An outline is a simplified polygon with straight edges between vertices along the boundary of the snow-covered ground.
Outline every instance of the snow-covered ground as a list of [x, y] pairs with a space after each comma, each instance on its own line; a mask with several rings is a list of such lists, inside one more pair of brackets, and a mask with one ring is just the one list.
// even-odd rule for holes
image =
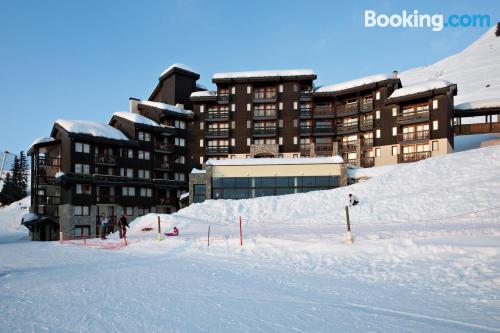
[[[129, 232], [128, 247], [109, 246], [123, 244], [114, 234], [107, 241], [91, 240], [84, 247], [81, 241], [63, 244], [25, 241], [26, 232], [13, 232], [17, 224], [2, 227], [0, 242], [0, 331], [111, 332], [291, 332], [500, 332], [500, 161], [500, 147], [489, 147], [398, 166], [371, 179], [345, 188], [302, 194], [244, 200], [217, 200], [193, 205], [173, 215], [159, 215], [164, 232], [179, 226], [180, 236], [157, 241], [156, 227], [158, 215], [150, 214], [134, 221]], [[362, 202], [351, 210], [351, 222], [355, 241], [352, 245], [344, 244], [344, 206], [348, 192], [355, 193]], [[22, 215], [16, 205], [0, 211], [0, 223], [8, 213]], [[239, 243], [239, 217], [243, 220], [243, 247]], [[207, 233], [210, 224], [211, 242], [207, 245]]]

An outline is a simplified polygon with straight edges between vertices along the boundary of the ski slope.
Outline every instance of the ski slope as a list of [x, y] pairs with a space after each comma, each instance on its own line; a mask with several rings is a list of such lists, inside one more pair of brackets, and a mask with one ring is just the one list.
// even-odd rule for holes
[[[58, 242], [30, 242], [2, 229], [0, 240], [0, 332], [44, 331], [65, 332], [291, 332], [500, 332], [500, 147], [489, 147], [397, 166], [393, 170], [352, 186], [326, 191], [239, 201], [223, 200], [195, 204], [172, 215], [147, 215], [132, 222], [128, 237], [129, 245], [109, 250], [108, 244], [122, 244], [115, 234], [108, 241], [91, 240], [92, 246], [83, 246], [83, 241], [62, 244]], [[355, 242], [350, 246], [345, 243], [344, 206], [348, 192], [354, 192], [362, 202], [350, 211]], [[181, 236], [157, 241], [156, 225], [159, 216], [163, 231], [179, 226]], [[239, 246], [239, 216], [243, 219], [243, 246]], [[211, 229], [210, 247], [206, 242], [209, 224]], [[0, 209], [0, 221], [6, 212]], [[141, 231], [149, 226], [153, 231]]]

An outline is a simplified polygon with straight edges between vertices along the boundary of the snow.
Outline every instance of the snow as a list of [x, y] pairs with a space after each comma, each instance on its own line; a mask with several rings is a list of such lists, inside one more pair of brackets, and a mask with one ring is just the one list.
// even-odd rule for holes
[[139, 114], [135, 113], [127, 112], [116, 112], [112, 115], [125, 119], [126, 119], [134, 123], [142, 124], [150, 126], [159, 127], [161, 126], [156, 122]]
[[428, 81], [412, 84], [396, 90], [390, 95], [388, 99], [392, 99], [404, 96], [408, 96], [424, 92], [447, 87], [454, 84], [450, 82], [445, 80], [430, 80]]
[[[17, 235], [26, 235], [25, 228], [21, 225], [21, 221], [24, 215], [29, 214], [30, 198], [31, 197], [27, 197], [19, 201], [14, 202], [8, 206], [0, 208], [0, 246], [2, 243], [2, 236], [5, 234], [15, 233]], [[0, 263], [0, 272], [2, 268], [1, 260]]]
[[458, 53], [429, 66], [414, 68], [401, 73], [399, 75], [404, 86], [427, 80], [442, 79], [456, 83], [458, 87], [458, 93], [454, 100], [456, 105], [477, 100], [496, 99], [500, 96], [500, 59], [500, 38], [494, 35], [496, 27], [492, 27], [484, 35], [462, 51]]
[[56, 173], [55, 176], [56, 179], [64, 176], [65, 174], [64, 172], [60, 171]]
[[23, 223], [26, 222], [32, 221], [38, 218], [38, 215], [34, 213], [27, 213], [23, 215], [21, 220], [22, 220]]
[[216, 96], [216, 92], [214, 91], [199, 91], [191, 93], [190, 97], [211, 97]]
[[459, 152], [473, 149], [480, 148], [482, 142], [490, 140], [500, 139], [500, 133], [488, 133], [486, 134], [462, 135], [454, 137], [454, 151]]
[[42, 143], [46, 143], [50, 142], [55, 141], [55, 139], [51, 137], [40, 137], [36, 139], [35, 139], [31, 145], [30, 145], [28, 150], [30, 150], [34, 145]]
[[296, 69], [292, 70], [271, 70], [249, 71], [235, 72], [217, 73], [213, 74], [213, 80], [222, 79], [252, 78], [271, 77], [286, 77], [303, 76], [307, 76], [316, 75], [313, 70], [307, 69]]
[[259, 158], [237, 159], [213, 160], [208, 160], [205, 164], [215, 166], [256, 165], [297, 165], [320, 164], [336, 164], [343, 163], [342, 157], [338, 156], [328, 157], [304, 158]]
[[456, 104], [454, 108], [460, 110], [478, 109], [487, 108], [500, 108], [500, 98], [491, 98], [493, 99], [488, 99], [478, 100], [467, 102], [460, 104]]
[[393, 164], [391, 165], [387, 165], [383, 166], [366, 168], [356, 167], [347, 167], [347, 173], [349, 178], [358, 180], [362, 179], [366, 179], [376, 177], [387, 174], [391, 172], [397, 168], [397, 164]]
[[85, 134], [97, 137], [103, 137], [118, 140], [129, 140], [121, 131], [113, 127], [103, 123], [95, 121], [81, 120], [68, 120], [58, 119], [55, 123], [62, 127], [67, 131], [73, 133]]
[[183, 64], [179, 63], [174, 63], [165, 70], [160, 76], [161, 77], [165, 75], [168, 72], [174, 68], [182, 69], [193, 73], [197, 74], [193, 69]]
[[202, 170], [194, 168], [193, 168], [191, 172], [193, 174], [205, 174], [206, 172], [206, 170]]
[[335, 92], [344, 90], [370, 84], [387, 80], [393, 76], [390, 74], [375, 74], [377, 75], [372, 75], [348, 81], [330, 85], [323, 86], [316, 89], [315, 92], [322, 93], [331, 92]]
[[189, 192], [187, 192], [182, 194], [181, 194], [179, 198], [179, 200], [182, 200], [189, 197]]
[[182, 114], [187, 115], [193, 114], [193, 112], [176, 106], [164, 103], [151, 101], [144, 100], [140, 100], [139, 104], [145, 105], [157, 108], [166, 111], [174, 112]]

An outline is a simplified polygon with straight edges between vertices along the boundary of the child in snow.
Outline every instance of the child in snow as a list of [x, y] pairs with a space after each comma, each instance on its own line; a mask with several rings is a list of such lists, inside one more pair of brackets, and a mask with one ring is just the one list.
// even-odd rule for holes
[[118, 223], [119, 231], [119, 235], [120, 239], [122, 238], [126, 238], [126, 228], [129, 228], [129, 225], [127, 219], [127, 215], [125, 214], [123, 214], [119, 220]]
[[173, 231], [174, 232], [167, 233], [164, 235], [169, 236], [177, 236], [179, 235], [179, 231], [177, 227], [174, 226]]
[[354, 206], [358, 204], [359, 203], [359, 199], [355, 196], [353, 194], [349, 194], [349, 206]]

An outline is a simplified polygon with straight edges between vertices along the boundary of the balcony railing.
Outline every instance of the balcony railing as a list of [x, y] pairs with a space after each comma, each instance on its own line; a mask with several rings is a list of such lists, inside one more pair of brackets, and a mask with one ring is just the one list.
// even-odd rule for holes
[[306, 144], [300, 144], [300, 151], [301, 155], [304, 155], [309, 156], [310, 154], [311, 146], [312, 145], [308, 143]]
[[252, 132], [253, 132], [253, 135], [276, 135], [277, 130], [275, 129], [277, 128], [254, 128]]
[[310, 100], [312, 98], [312, 94], [311, 91], [301, 91], [300, 94], [300, 99], [303, 100]]
[[358, 123], [351, 123], [349, 124], [342, 124], [337, 126], [337, 133], [342, 134], [358, 132]]
[[39, 157], [38, 160], [38, 164], [39, 166], [54, 167], [59, 167], [60, 165], [60, 158], [49, 157], [45, 156], [46, 157]]
[[338, 146], [340, 151], [344, 152], [349, 151], [354, 151], [356, 150], [358, 145], [358, 141], [356, 140], [352, 140], [354, 141], [348, 141], [340, 142]]
[[456, 135], [476, 134], [487, 133], [495, 133], [500, 132], [500, 122], [494, 122], [490, 123], [485, 123], [467, 124], [455, 125], [454, 127], [454, 131]]
[[332, 117], [334, 116], [334, 112], [332, 107], [330, 106], [316, 106], [314, 109], [313, 116], [316, 117]]
[[117, 163], [117, 159], [115, 156], [105, 155], [95, 155], [95, 163], [97, 164], [112, 165], [116, 165]]
[[155, 202], [157, 204], [155, 205], [163, 206], [168, 206], [166, 205], [175, 206], [177, 205], [177, 199], [172, 197], [160, 197], [162, 198], [157, 198]]
[[221, 154], [228, 154], [229, 152], [229, 146], [208, 146], [206, 149], [206, 154], [210, 154], [214, 155]]
[[303, 118], [310, 118], [312, 115], [312, 108], [301, 108], [300, 111], [300, 117]]
[[400, 142], [411, 142], [415, 141], [428, 140], [430, 137], [430, 131], [428, 130], [422, 130], [424, 131], [411, 132], [399, 134], [398, 137]]
[[227, 120], [229, 117], [229, 111], [208, 111], [207, 114], [207, 120]]
[[360, 106], [360, 111], [363, 113], [365, 113], [373, 111], [373, 100], [371, 99], [367, 99], [369, 100], [365, 100], [361, 101]]
[[312, 127], [310, 126], [301, 126], [300, 129], [300, 133], [303, 134], [312, 134]]
[[256, 119], [273, 119], [277, 117], [277, 111], [274, 109], [270, 109], [268, 110], [254, 110], [253, 114], [253, 118]]
[[424, 121], [428, 121], [429, 119], [430, 114], [429, 110], [423, 110], [421, 111], [415, 111], [411, 112], [401, 113], [397, 115], [397, 122], [404, 123], [412, 123]]
[[348, 103], [348, 104], [336, 106], [336, 116], [338, 117], [342, 117], [347, 116], [354, 115], [358, 113], [358, 103]]
[[227, 93], [222, 93], [217, 95], [217, 101], [220, 103], [228, 103], [230, 98], [230, 95]]
[[333, 144], [331, 143], [316, 143], [315, 146], [315, 151], [319, 154], [324, 154], [331, 155], [333, 151]]
[[255, 102], [267, 102], [276, 101], [277, 97], [277, 96], [276, 92], [255, 92], [254, 94], [254, 98], [253, 98]]
[[172, 170], [172, 167], [170, 163], [166, 161], [158, 160], [154, 163], [155, 169], [156, 169], [168, 171]]
[[420, 152], [404, 153], [397, 156], [400, 163], [414, 162], [417, 161], [425, 159], [431, 157], [431, 152], [429, 151], [424, 151]]
[[113, 195], [104, 195], [98, 194], [96, 197], [97, 204], [98, 203], [115, 203], [115, 196]]
[[374, 165], [374, 157], [361, 157], [360, 162], [362, 167], [373, 167]]
[[329, 133], [333, 134], [335, 131], [334, 127], [328, 126], [321, 126], [319, 127], [314, 127], [313, 129], [313, 133], [316, 134], [322, 134]]
[[373, 146], [373, 139], [369, 138], [365, 139], [362, 139], [361, 142], [361, 148], [366, 149], [372, 148]]
[[167, 152], [173, 152], [175, 147], [173, 144], [169, 143], [160, 142], [156, 142], [154, 146], [154, 147], [156, 151]]
[[38, 197], [37, 195], [37, 200], [38, 204], [43, 205], [59, 205], [60, 203], [60, 196], [47, 196], [39, 195]]
[[41, 185], [58, 185], [55, 177], [43, 176], [38, 176], [37, 179], [38, 184]]
[[207, 128], [205, 132], [206, 137], [228, 137], [229, 135], [229, 128]]
[[374, 124], [373, 119], [365, 119], [360, 122], [360, 130], [365, 131], [372, 130], [374, 126]]

